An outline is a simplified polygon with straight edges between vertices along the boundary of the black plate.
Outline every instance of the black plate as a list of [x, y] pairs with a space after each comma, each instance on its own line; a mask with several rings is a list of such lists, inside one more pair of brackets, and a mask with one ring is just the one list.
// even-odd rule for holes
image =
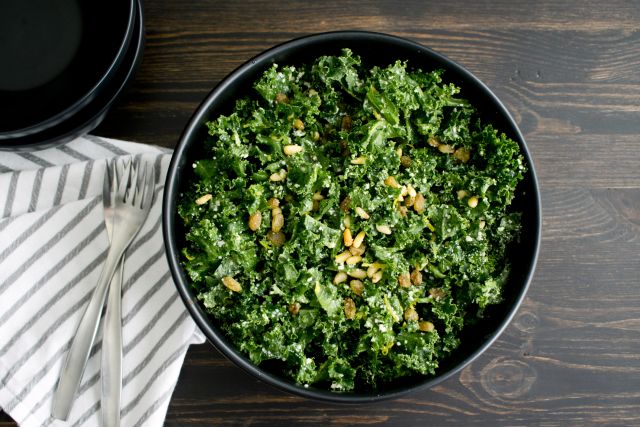
[[[537, 262], [541, 232], [541, 213], [539, 189], [533, 163], [522, 135], [517, 125], [504, 106], [485, 84], [460, 65], [418, 43], [385, 34], [355, 31], [316, 34], [291, 41], [275, 47], [246, 62], [218, 84], [197, 109], [186, 127], [174, 152], [167, 176], [163, 204], [163, 230], [168, 261], [175, 284], [191, 315], [209, 340], [228, 358], [244, 370], [276, 387], [301, 396], [327, 401], [345, 403], [364, 403], [401, 396], [413, 390], [431, 387], [459, 372], [487, 349], [504, 330], [515, 314], [526, 293]], [[231, 111], [236, 99], [251, 94], [254, 81], [274, 62], [280, 65], [298, 65], [309, 62], [322, 55], [338, 55], [344, 47], [351, 48], [355, 55], [359, 55], [366, 66], [385, 66], [399, 59], [408, 61], [410, 66], [425, 70], [444, 69], [443, 80], [460, 86], [462, 96], [476, 106], [483, 121], [492, 124], [518, 143], [523, 153], [528, 170], [516, 191], [512, 208], [523, 213], [521, 238], [510, 247], [509, 258], [512, 268], [505, 289], [503, 302], [486, 310], [483, 321], [472, 327], [465, 328], [461, 337], [461, 345], [440, 365], [435, 376], [415, 376], [404, 378], [377, 391], [343, 393], [298, 385], [275, 372], [255, 366], [246, 356], [238, 352], [203, 309], [196, 297], [180, 261], [185, 232], [177, 212], [178, 197], [187, 182], [192, 179], [194, 160], [202, 157], [202, 143], [207, 137], [206, 121]]]
[[72, 116], [56, 125], [33, 134], [6, 140], [0, 140], [0, 150], [23, 151], [29, 151], [46, 148], [53, 145], [64, 143], [92, 130], [102, 121], [110, 108], [134, 76], [142, 57], [144, 45], [144, 16], [141, 1], [137, 0], [134, 18], [134, 24], [132, 28], [132, 36], [128, 48], [123, 56], [121, 64], [109, 79], [103, 85], [100, 91], [84, 107], [77, 110]]

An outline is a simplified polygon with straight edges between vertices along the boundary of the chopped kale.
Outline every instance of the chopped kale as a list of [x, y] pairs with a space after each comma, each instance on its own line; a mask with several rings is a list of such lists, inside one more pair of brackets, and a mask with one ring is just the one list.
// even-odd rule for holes
[[230, 341], [256, 364], [277, 361], [284, 375], [301, 384], [311, 384], [339, 391], [373, 390], [390, 381], [409, 375], [433, 375], [440, 363], [458, 346], [462, 329], [482, 316], [488, 305], [499, 303], [509, 272], [505, 249], [519, 233], [521, 215], [507, 210], [526, 169], [518, 144], [479, 119], [473, 106], [460, 96], [460, 88], [442, 82], [443, 71], [424, 72], [399, 61], [385, 68], [364, 68], [359, 58], [346, 48], [341, 56], [322, 57], [305, 67], [272, 65], [255, 84], [255, 96], [239, 100], [232, 114], [207, 122], [210, 138], [204, 142], [206, 156], [194, 163], [194, 179], [180, 197], [179, 212], [187, 231], [182, 263], [201, 302]]

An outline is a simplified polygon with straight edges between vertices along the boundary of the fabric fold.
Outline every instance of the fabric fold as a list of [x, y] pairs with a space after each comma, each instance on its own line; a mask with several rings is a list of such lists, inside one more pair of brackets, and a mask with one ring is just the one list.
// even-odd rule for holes
[[22, 426], [91, 426], [100, 424], [100, 365], [101, 325], [68, 421], [50, 419], [52, 396], [74, 333], [99, 277], [109, 244], [104, 224], [102, 201], [103, 180], [107, 159], [124, 156], [139, 156], [156, 165], [159, 170], [155, 200], [148, 218], [126, 253], [123, 284], [123, 384], [121, 418], [123, 426], [159, 426], [163, 424], [170, 399], [189, 345], [204, 342], [204, 337], [189, 315], [173, 284], [164, 252], [161, 222], [161, 211], [163, 184], [170, 159], [170, 151], [162, 148], [86, 135], [61, 146], [31, 153], [1, 153], [0, 161], [0, 407]]

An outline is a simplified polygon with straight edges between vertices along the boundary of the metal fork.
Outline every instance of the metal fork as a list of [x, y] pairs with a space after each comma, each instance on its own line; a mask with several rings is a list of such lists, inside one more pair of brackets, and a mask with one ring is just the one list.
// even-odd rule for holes
[[66, 359], [58, 385], [54, 395], [52, 415], [56, 419], [66, 420], [68, 416], [94, 341], [107, 292], [108, 286], [125, 251], [142, 226], [149, 212], [154, 191], [155, 177], [154, 169], [149, 170], [146, 165], [139, 178], [139, 165], [131, 160], [124, 167], [122, 179], [113, 179], [116, 175], [116, 167], [112, 169], [113, 174], [109, 183], [112, 189], [115, 183], [117, 188], [113, 202], [113, 217], [111, 245], [99, 280], [91, 299], [80, 322]]
[[[120, 410], [122, 379], [122, 360], [121, 287], [125, 258], [124, 253], [110, 283], [107, 299], [107, 305], [103, 327], [103, 336], [101, 352], [102, 359], [101, 366], [101, 384], [102, 388], [101, 399], [102, 426], [116, 427], [120, 425]], [[113, 224], [116, 192], [111, 189], [118, 189], [118, 183], [122, 176], [122, 168], [114, 160], [107, 165], [103, 188], [103, 200], [105, 223], [109, 241], [113, 241]]]
[[[101, 353], [102, 358], [101, 367], [101, 383], [102, 387], [101, 400], [102, 423], [103, 427], [118, 427], [120, 423], [121, 393], [122, 387], [122, 357], [123, 359], [121, 298], [122, 288], [122, 278], [124, 262], [124, 254], [110, 283], [107, 299], [107, 305], [103, 327], [103, 337]], [[103, 192], [105, 223], [110, 242], [113, 237], [113, 223], [115, 200], [115, 194], [110, 188], [117, 188], [118, 183], [122, 176], [122, 169], [114, 160], [107, 169], [108, 176], [105, 178]], [[144, 173], [137, 178], [141, 181], [146, 174], [148, 164], [144, 163]], [[155, 184], [155, 170], [151, 165], [152, 180]], [[112, 184], [108, 185], [107, 177]], [[153, 202], [153, 195], [150, 202], [150, 206]], [[138, 188], [143, 184], [139, 181]]]

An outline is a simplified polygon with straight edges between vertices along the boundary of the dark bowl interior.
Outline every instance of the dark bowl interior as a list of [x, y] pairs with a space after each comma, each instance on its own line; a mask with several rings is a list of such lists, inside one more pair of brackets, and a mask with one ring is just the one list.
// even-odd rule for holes
[[136, 1], [129, 0], [3, 0], [0, 5], [0, 141], [17, 138], [36, 133], [60, 123], [81, 109], [99, 94], [101, 89], [116, 72], [124, 57], [133, 32]]
[[141, 0], [136, 0], [136, 12], [132, 35], [128, 48], [121, 63], [110, 78], [106, 81], [93, 99], [68, 119], [35, 133], [16, 138], [0, 140], [0, 152], [5, 151], [17, 152], [22, 151], [27, 152], [45, 149], [57, 145], [63, 144], [79, 136], [90, 132], [99, 125], [106, 116], [112, 106], [131, 83], [141, 62], [144, 49], [144, 17]]
[[[314, 35], [294, 40], [271, 49], [247, 62], [232, 73], [211, 92], [199, 107], [186, 127], [174, 153], [167, 177], [163, 206], [163, 224], [167, 256], [175, 283], [192, 316], [208, 338], [223, 354], [245, 370], [273, 385], [295, 394], [327, 401], [354, 403], [369, 402], [398, 396], [416, 388], [430, 387], [458, 372], [488, 348], [508, 324], [523, 299], [533, 274], [539, 249], [541, 226], [539, 191], [532, 161], [518, 127], [503, 105], [489, 89], [473, 75], [456, 63], [414, 42], [384, 34], [364, 32], [334, 32]], [[345, 46], [352, 49], [355, 54], [360, 55], [365, 65], [387, 65], [399, 59], [408, 61], [410, 67], [428, 70], [445, 69], [444, 80], [460, 86], [462, 96], [470, 100], [479, 111], [482, 120], [493, 125], [520, 144], [528, 166], [528, 172], [518, 188], [512, 209], [523, 212], [523, 225], [521, 237], [510, 249], [512, 271], [505, 290], [504, 301], [488, 310], [484, 319], [478, 325], [464, 330], [461, 345], [450, 358], [443, 362], [434, 377], [415, 376], [403, 379], [376, 392], [368, 393], [339, 393], [300, 386], [265, 368], [257, 368], [244, 356], [237, 352], [199, 305], [180, 263], [180, 249], [183, 245], [185, 232], [176, 211], [177, 200], [182, 188], [192, 177], [191, 163], [201, 155], [206, 133], [204, 122], [221, 114], [229, 114], [237, 98], [252, 94], [252, 82], [273, 63], [297, 65], [309, 62], [322, 55], [338, 55]]]

